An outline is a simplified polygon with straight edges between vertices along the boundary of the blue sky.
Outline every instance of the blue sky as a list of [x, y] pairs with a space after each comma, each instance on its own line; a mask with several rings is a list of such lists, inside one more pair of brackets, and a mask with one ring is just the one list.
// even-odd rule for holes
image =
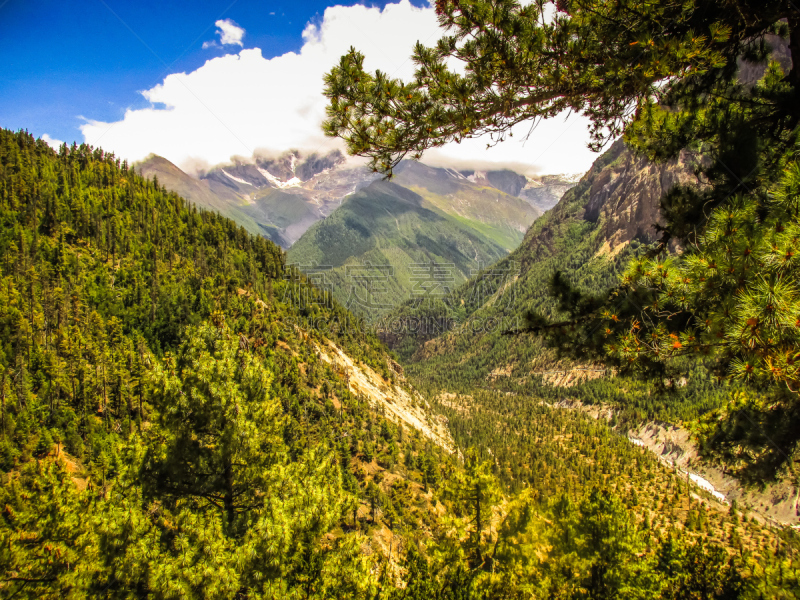
[[[320, 127], [327, 103], [322, 93], [324, 75], [352, 45], [365, 54], [367, 70], [379, 69], [401, 79], [413, 78], [414, 64], [409, 58], [415, 42], [433, 46], [442, 33], [433, 9], [426, 0], [397, 0], [369, 3], [248, 0], [194, 1], [48, 0], [0, 0], [0, 127], [27, 130], [52, 141], [87, 142], [135, 163], [154, 152], [190, 172], [256, 154], [280, 153], [292, 149], [308, 152], [326, 152], [343, 148], [341, 140], [323, 137]], [[532, 137], [525, 140], [531, 124], [518, 124], [511, 139], [487, 151], [485, 139], [469, 140], [427, 152], [424, 159], [428, 164], [469, 168], [509, 167], [525, 173], [582, 173], [597, 156], [586, 149], [586, 121], [583, 117], [555, 118], [539, 125]]]
[[[0, 0], [0, 126], [12, 129], [27, 129], [36, 136], [46, 133], [56, 139], [82, 141], [80, 117], [109, 122], [121, 119], [128, 108], [142, 108], [150, 105], [139, 92], [157, 86], [169, 73], [194, 71], [212, 57], [226, 54], [225, 47], [202, 48], [203, 43], [215, 40], [216, 20], [229, 19], [245, 28], [244, 48], [260, 48], [264, 57], [270, 58], [301, 49], [303, 42], [301, 35], [308, 22], [320, 21], [326, 7], [334, 3], [308, 1], [294, 2], [254, 0], [184, 1], [52, 0]], [[366, 4], [381, 7], [386, 3], [372, 2]], [[348, 6], [355, 2], [339, 2]]]

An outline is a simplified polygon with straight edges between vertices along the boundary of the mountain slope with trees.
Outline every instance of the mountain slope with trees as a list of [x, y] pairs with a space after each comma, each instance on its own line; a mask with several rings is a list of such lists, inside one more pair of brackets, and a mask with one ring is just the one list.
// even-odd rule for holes
[[[483, 598], [547, 597], [570, 590], [582, 595], [600, 590], [592, 573], [616, 574], [601, 589], [636, 589], [651, 598], [705, 590], [741, 595], [796, 587], [792, 543], [749, 520], [744, 524], [705, 499], [693, 500], [682, 481], [632, 445], [605, 452], [596, 444], [611, 431], [569, 412], [548, 412], [534, 399], [523, 398], [514, 415], [535, 408], [539, 434], [524, 439], [539, 462], [503, 456], [502, 464], [485, 460], [498, 441], [484, 431], [521, 432], [518, 424], [478, 408], [453, 405], [473, 423], [450, 415], [457, 446], [467, 456], [463, 462], [407, 420], [386, 418], [401, 409], [434, 419], [375, 338], [348, 313], [286, 264], [280, 248], [214, 213], [202, 211], [98, 149], [62, 146], [58, 152], [26, 133], [0, 132], [0, 245], [1, 401], [0, 590], [11, 597], [396, 598], [458, 597], [465, 592]], [[672, 498], [673, 510], [656, 521], [663, 508], [647, 488], [624, 485], [633, 471]], [[729, 556], [703, 545], [705, 537], [728, 545]], [[648, 528], [674, 536], [664, 543]], [[600, 523], [609, 529], [600, 538], [592, 533]], [[402, 394], [406, 408], [373, 401], [397, 402]], [[569, 439], [569, 453], [557, 451]]]
[[[516, 338], [505, 334], [524, 325], [524, 314], [533, 311], [555, 318], [559, 316], [558, 303], [550, 293], [550, 282], [556, 272], [562, 272], [579, 288], [600, 290], [613, 286], [627, 258], [640, 247], [656, 241], [660, 198], [676, 184], [693, 178], [691, 166], [681, 161], [666, 165], [654, 165], [645, 159], [634, 157], [620, 140], [603, 154], [575, 187], [568, 191], [557, 205], [531, 226], [519, 247], [507, 257], [486, 268], [446, 298], [430, 298], [418, 305], [408, 304], [387, 318], [382, 334], [387, 342], [405, 358], [415, 363], [414, 369], [440, 377], [443, 386], [453, 390], [456, 385], [485, 385], [496, 371], [519, 381], [530, 380], [532, 374], [552, 367], [556, 359], [535, 337]], [[452, 362], [452, 368], [443, 369], [438, 361]], [[425, 328], [419, 333], [418, 320]]]
[[[302, 593], [358, 595], [373, 584], [358, 547], [367, 540], [356, 528], [328, 538], [360, 506], [357, 472], [364, 449], [388, 466], [396, 459], [399, 429], [321, 360], [316, 348], [330, 338], [354, 360], [384, 377], [383, 387], [397, 380], [377, 339], [352, 324], [352, 316], [339, 306], [317, 303], [323, 294], [307, 284], [301, 274], [286, 268], [281, 249], [215, 213], [200, 210], [98, 149], [62, 146], [58, 153], [26, 133], [1, 132], [0, 137], [0, 184], [2, 191], [2, 282], [0, 366], [2, 502], [5, 508], [0, 523], [0, 588], [16, 596], [172, 596], [233, 597], [245, 590], [254, 597]], [[415, 453], [422, 465], [438, 465], [441, 450], [421, 440]], [[299, 327], [320, 316], [341, 325], [325, 334]]]
[[504, 193], [493, 187], [475, 184], [457, 173], [412, 163], [403, 166], [393, 182], [378, 181], [347, 197], [330, 216], [314, 225], [288, 250], [287, 259], [309, 274], [316, 274], [318, 285], [328, 287], [336, 299], [355, 313], [373, 322], [404, 300], [419, 297], [420, 291], [444, 296], [481, 268], [504, 257], [522, 238], [523, 232], [540, 214], [523, 200]]
[[790, 0], [642, 3], [637, 0], [570, 0], [532, 3], [443, 0], [435, 6], [446, 35], [432, 48], [419, 44], [414, 48], [415, 77], [407, 82], [364, 70], [364, 56], [353, 48], [325, 78], [329, 101], [325, 133], [343, 138], [350, 153], [369, 158], [374, 169], [390, 175], [407, 154], [419, 159], [428, 148], [489, 134], [494, 143], [511, 135], [514, 125], [554, 116], [569, 109], [590, 118], [591, 148], [598, 149], [619, 134], [636, 154], [659, 164], [695, 155], [694, 171], [700, 184], [677, 185], [660, 199], [659, 244], [630, 259], [624, 276], [603, 287], [578, 288], [562, 275], [552, 280], [558, 317], [531, 310], [517, 331], [542, 335], [563, 356], [582, 361], [598, 361], [626, 375], [656, 384], [675, 381], [699, 362], [709, 373], [748, 389], [741, 395], [732, 394], [703, 428], [729, 466], [769, 477], [793, 474], [796, 453], [800, 451], [798, 431], [798, 290], [795, 272], [797, 211], [800, 77], [800, 16]]

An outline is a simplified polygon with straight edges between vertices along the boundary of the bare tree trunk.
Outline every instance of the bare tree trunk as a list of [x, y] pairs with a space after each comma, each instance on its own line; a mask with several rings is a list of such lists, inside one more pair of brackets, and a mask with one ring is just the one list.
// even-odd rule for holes
[[105, 361], [105, 357], [103, 357], [102, 366], [102, 370], [103, 376], [102, 380], [103, 392], [103, 417], [107, 430], [108, 428], [108, 419], [107, 414], [108, 402], [107, 393], [106, 376]]
[[477, 556], [479, 563], [483, 563], [480, 547], [482, 527], [481, 508], [481, 492], [480, 485], [476, 484], [475, 488], [476, 498], [476, 544]]
[[232, 528], [234, 519], [233, 473], [231, 456], [225, 458], [224, 475], [224, 483], [225, 487], [224, 496], [224, 504], [227, 520], [228, 528]]
[[0, 381], [0, 401], [2, 404], [2, 414], [1, 418], [2, 422], [2, 433], [4, 440], [6, 436], [5, 417], [6, 410], [5, 407], [6, 372], [4, 369]]

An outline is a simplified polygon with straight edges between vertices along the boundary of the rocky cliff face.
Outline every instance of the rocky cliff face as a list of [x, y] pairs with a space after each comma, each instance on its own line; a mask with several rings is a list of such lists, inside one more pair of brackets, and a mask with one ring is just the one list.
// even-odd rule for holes
[[663, 224], [660, 212], [660, 199], [677, 184], [692, 184], [695, 180], [691, 166], [684, 155], [667, 163], [653, 164], [644, 158], [634, 156], [624, 145], [623, 141], [617, 141], [608, 152], [614, 160], [588, 178], [589, 188], [583, 214], [584, 220], [600, 225], [602, 241], [612, 250], [635, 239], [648, 244], [656, 239], [655, 224]]
[[527, 178], [527, 182], [519, 192], [519, 197], [526, 200], [530, 204], [544, 213], [554, 207], [568, 190], [572, 188], [578, 183], [580, 176], [572, 175], [545, 175], [539, 177]]
[[[600, 158], [580, 183], [589, 185], [583, 216], [585, 220], [598, 224], [602, 229], [602, 241], [607, 243], [611, 250], [634, 239], [649, 243], [656, 238], [655, 223], [662, 223], [659, 207], [660, 200], [675, 184], [696, 184], [691, 157], [684, 152], [676, 159], [660, 164], [652, 164], [644, 158], [634, 156], [620, 139]], [[777, 60], [786, 71], [791, 67], [791, 59], [786, 40], [770, 34], [766, 40], [772, 48], [772, 59]], [[745, 84], [753, 84], [764, 75], [765, 65], [741, 61], [739, 79]]]
[[346, 160], [340, 151], [335, 150], [325, 155], [312, 154], [307, 156], [297, 151], [289, 151], [275, 158], [268, 158], [257, 156], [247, 161], [237, 160], [230, 165], [215, 167], [200, 176], [201, 180], [215, 181], [249, 195], [256, 189], [270, 188], [279, 189], [299, 187], [317, 175], [341, 165]]
[[509, 170], [500, 170], [498, 171], [489, 171], [486, 175], [488, 182], [493, 186], [510, 195], [519, 196], [522, 190], [528, 182], [528, 178]]

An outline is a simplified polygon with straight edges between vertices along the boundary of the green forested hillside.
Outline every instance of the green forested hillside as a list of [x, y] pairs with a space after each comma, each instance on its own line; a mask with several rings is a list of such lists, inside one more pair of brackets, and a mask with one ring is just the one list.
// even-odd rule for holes
[[160, 156], [152, 155], [136, 166], [137, 171], [148, 179], [156, 178], [160, 185], [198, 206], [207, 210], [212, 210], [230, 218], [254, 235], [261, 235], [278, 244], [284, 243], [277, 226], [266, 221], [258, 221], [248, 211], [252, 206], [237, 196], [234, 191], [223, 186], [216, 186], [213, 190], [206, 182], [198, 180], [188, 175], [169, 161]]
[[[577, 186], [568, 191], [559, 203], [531, 226], [520, 246], [507, 257], [483, 270], [445, 299], [431, 298], [420, 306], [406, 305], [387, 318], [388, 326], [381, 332], [400, 355], [413, 361], [415, 372], [426, 373], [450, 386], [483, 384], [494, 370], [511, 368], [515, 378], [527, 378], [534, 371], [551, 365], [553, 361], [535, 337], [508, 337], [503, 332], [521, 327], [526, 311], [537, 311], [555, 318], [557, 305], [550, 293], [550, 280], [556, 271], [568, 272], [572, 283], [594, 291], [612, 287], [627, 259], [640, 245], [634, 231], [627, 239], [617, 239], [614, 249], [602, 247], [609, 237], [606, 232], [608, 222], [616, 216], [616, 208], [608, 214], [600, 210], [607, 199], [624, 197], [622, 193], [610, 194], [604, 187], [611, 179], [624, 190], [625, 180], [632, 184], [639, 176], [647, 179], [646, 166], [632, 158], [620, 142], [599, 158]], [[446, 369], [439, 368], [438, 361], [453, 365]], [[439, 335], [443, 328], [453, 332]]]
[[315, 272], [318, 285], [329, 285], [334, 297], [356, 314], [374, 322], [404, 300], [417, 299], [426, 294], [443, 296], [464, 282], [484, 265], [496, 262], [508, 253], [522, 238], [522, 232], [539, 214], [523, 201], [493, 188], [477, 186], [442, 169], [435, 169], [414, 163], [403, 167], [394, 182], [378, 181], [344, 199], [341, 206], [328, 217], [312, 226], [287, 252], [288, 260], [309, 273]]
[[[304, 334], [296, 325], [321, 314], [332, 324], [328, 335], [352, 356], [391, 378], [380, 343], [352, 324], [348, 313], [336, 305], [313, 303], [320, 293], [304, 287], [312, 302], [299, 306], [294, 300], [303, 281], [299, 274], [286, 273], [282, 251], [266, 239], [253, 237], [231, 221], [193, 207], [138, 175], [112, 156], [85, 146], [53, 150], [25, 133], [0, 132], [0, 187], [2, 195], [0, 338], [1, 458], [3, 475], [0, 527], [0, 587], [12, 596], [175, 596], [232, 597], [247, 589], [252, 597], [296, 596], [303, 590], [327, 597], [330, 585], [341, 586], [340, 596], [356, 595], [370, 583], [369, 571], [354, 551], [363, 534], [341, 532], [324, 542], [358, 498], [360, 486], [347, 462], [367, 445], [379, 455], [399, 435], [320, 360], [311, 341], [323, 339], [313, 330]], [[437, 452], [423, 444], [417, 454], [426, 461]], [[371, 441], [382, 421], [383, 437]]]
[[370, 401], [348, 372], [325, 360], [320, 348], [330, 340], [357, 363], [378, 373], [381, 389], [397, 383], [410, 390], [377, 341], [343, 309], [287, 267], [278, 248], [213, 213], [198, 210], [103, 152], [86, 146], [54, 150], [27, 134], [0, 131], [0, 344], [0, 426], [2, 430], [0, 508], [0, 591], [8, 598], [515, 598], [640, 597], [644, 598], [789, 597], [798, 589], [792, 532], [778, 534], [741, 515], [691, 495], [688, 486], [640, 450], [615, 437], [605, 425], [522, 396], [438, 397], [462, 455], [450, 455], [415, 428], [387, 419], [388, 407]]

